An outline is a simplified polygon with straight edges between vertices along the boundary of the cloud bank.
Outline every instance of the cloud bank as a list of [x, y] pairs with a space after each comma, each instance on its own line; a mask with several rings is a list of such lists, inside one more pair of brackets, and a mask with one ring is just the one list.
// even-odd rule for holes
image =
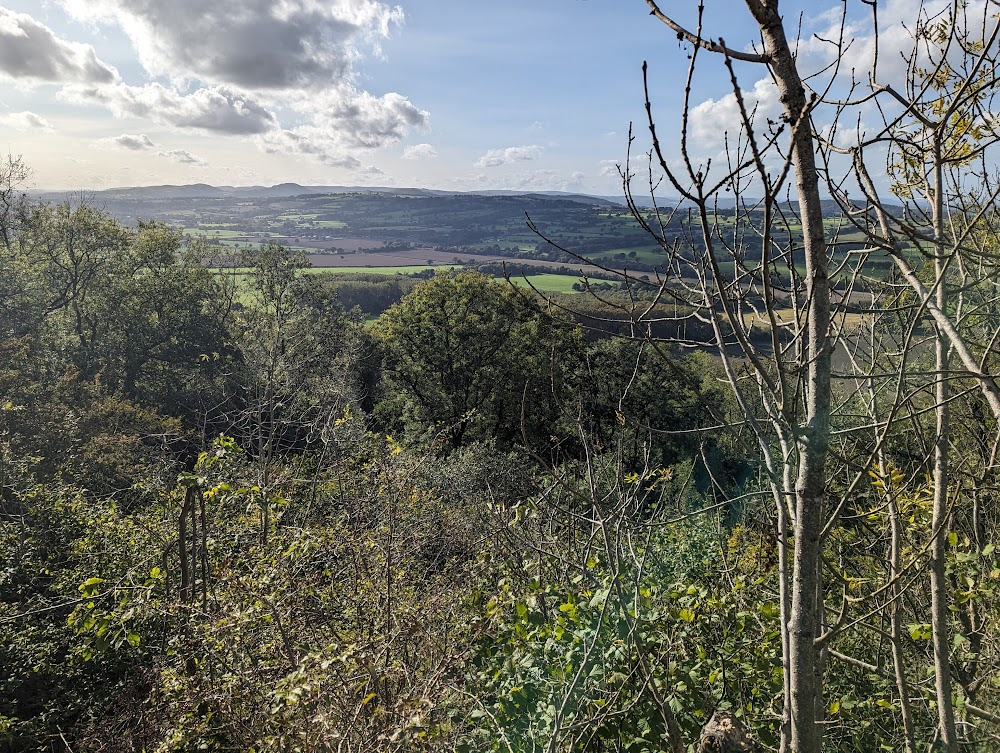
[[31, 16], [0, 8], [0, 74], [23, 88], [56, 83], [65, 102], [103, 106], [118, 118], [143, 120], [180, 130], [246, 138], [265, 151], [307, 157], [327, 165], [370, 171], [361, 158], [429, 125], [429, 114], [398, 92], [372, 93], [358, 86], [357, 64], [368, 57], [380, 55], [380, 43], [404, 22], [401, 8], [374, 0], [171, 0], [57, 0], [72, 17], [93, 27], [116, 26], [127, 36], [148, 80], [125, 82], [115, 67], [101, 60], [93, 47], [63, 39]]
[[222, 82], [250, 90], [302, 88], [316, 90], [351, 77], [352, 67], [363, 43], [388, 37], [392, 27], [402, 24], [403, 10], [375, 0], [232, 0], [170, 0], [63, 0], [63, 5], [78, 21], [117, 24], [130, 37], [143, 67], [153, 76], [188, 77], [203, 81]]

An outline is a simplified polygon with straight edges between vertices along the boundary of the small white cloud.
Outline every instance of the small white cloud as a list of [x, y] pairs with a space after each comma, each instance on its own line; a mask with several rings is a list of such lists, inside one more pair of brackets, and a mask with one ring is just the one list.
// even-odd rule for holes
[[277, 130], [256, 137], [257, 146], [266, 153], [296, 155], [310, 157], [328, 166], [347, 170], [360, 175], [382, 175], [384, 171], [373, 165], [365, 165], [357, 157], [345, 151], [342, 142], [328, 132], [311, 126], [301, 126], [294, 129]]
[[324, 131], [308, 125], [289, 129], [281, 129], [262, 134], [256, 137], [257, 147], [266, 153], [303, 156], [315, 159], [329, 166], [359, 171], [363, 166], [357, 158], [346, 152], [336, 138]]
[[490, 150], [474, 163], [476, 167], [495, 167], [511, 163], [537, 160], [541, 155], [543, 148], [538, 145], [529, 145]]
[[204, 160], [192, 155], [187, 151], [178, 149], [179, 150], [162, 151], [158, 153], [158, 156], [170, 159], [181, 164], [192, 165], [200, 167], [205, 167], [209, 164]]
[[96, 148], [107, 149], [123, 149], [133, 151], [141, 151], [155, 149], [155, 144], [144, 134], [133, 135], [131, 134], [123, 134], [119, 136], [103, 138], [97, 141], [92, 145]]
[[43, 117], [35, 113], [28, 111], [13, 113], [0, 116], [0, 123], [15, 130], [28, 132], [35, 131], [46, 133], [50, 133], [54, 130], [50, 123]]
[[602, 160], [598, 163], [599, 173], [602, 176], [621, 177], [621, 161], [617, 160]]
[[305, 124], [285, 129], [279, 127], [261, 132], [255, 138], [258, 147], [268, 153], [284, 154], [310, 157], [330, 166], [356, 171], [364, 169], [370, 172], [353, 153], [357, 151], [367, 151], [385, 147], [397, 142], [413, 128], [427, 126], [429, 114], [417, 108], [406, 98], [393, 92], [379, 98], [350, 86], [334, 88], [305, 102], [296, 103], [295, 108], [310, 119]]
[[405, 147], [402, 156], [403, 159], [412, 160], [428, 159], [438, 156], [438, 152], [431, 144], [425, 143]]

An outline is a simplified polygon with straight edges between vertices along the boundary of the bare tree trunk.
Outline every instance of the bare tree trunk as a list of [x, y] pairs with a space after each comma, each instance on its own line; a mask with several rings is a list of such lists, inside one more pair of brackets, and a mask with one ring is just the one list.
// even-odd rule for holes
[[205, 497], [200, 488], [197, 495], [198, 499], [198, 507], [201, 523], [200, 559], [202, 588], [202, 604], [203, 608], [207, 613], [208, 603], [208, 597], [207, 592], [209, 584], [208, 567], [208, 551], [207, 522]]
[[[824, 712], [821, 655], [818, 641], [823, 619], [822, 536], [826, 521], [826, 459], [829, 447], [831, 388], [831, 350], [828, 339], [831, 319], [830, 282], [813, 133], [810, 114], [816, 100], [808, 98], [782, 23], [778, 0], [744, 0], [760, 30], [764, 54], [743, 52], [702, 36], [700, 21], [696, 34], [686, 30], [659, 9], [656, 0], [646, 0], [654, 15], [696, 48], [725, 55], [728, 64], [733, 59], [764, 64], [775, 82], [790, 130], [789, 159], [794, 172], [803, 238], [801, 253], [788, 249], [790, 277], [797, 283], [796, 263], [805, 261], [805, 301], [796, 300], [793, 287], [793, 307], [802, 313], [802, 326], [794, 334], [798, 347], [798, 363], [783, 365], [801, 384], [801, 397], [793, 397], [780, 386], [773, 383], [745, 332], [740, 314], [728, 301], [729, 293], [719, 290], [712, 296], [703, 277], [704, 305], [715, 326], [716, 341], [725, 362], [726, 339], [720, 335], [714, 307], [720, 304], [744, 355], [751, 361], [768, 395], [770, 422], [784, 445], [786, 468], [771, 481], [782, 486], [777, 490], [778, 505], [793, 496], [788, 508], [778, 510], [783, 543], [790, 538], [792, 561], [782, 560], [780, 592], [782, 605], [785, 694], [781, 740], [781, 752], [820, 753], [822, 743], [821, 718]], [[713, 249], [702, 171], [695, 172], [686, 156], [686, 119], [681, 146], [695, 190], [687, 196], [698, 201], [706, 252], [715, 286], [721, 285], [722, 272]], [[758, 177], [764, 182], [765, 204], [778, 201], [754, 140], [752, 117], [746, 113], [734, 71], [729, 67], [741, 112]], [[671, 174], [661, 152], [654, 125], [650, 119], [653, 147], [666, 174]], [[768, 218], [763, 232], [765, 255], [769, 236]], [[770, 438], [758, 434], [764, 452]], [[739, 395], [740, 385], [730, 377], [731, 386]], [[671, 181], [682, 194], [684, 190], [672, 176]], [[768, 285], [767, 270], [763, 269], [764, 287]], [[738, 168], [729, 178], [737, 181]]]
[[[779, 592], [783, 667], [790, 666], [790, 642], [787, 627], [790, 623], [791, 603], [789, 590], [791, 581], [789, 557], [790, 541], [789, 501], [779, 496], [777, 503], [778, 527], [778, 552]], [[791, 742], [791, 721], [789, 673], [783, 672], [783, 703], [779, 753], [788, 753]], [[787, 445], [783, 442], [783, 455], [785, 459], [784, 480], [784, 487], [787, 491], [793, 488], [793, 481], [791, 459]]]
[[[902, 627], [900, 614], [901, 608], [902, 588], [897, 582], [891, 590], [890, 627], [894, 673], [898, 692], [906, 753], [916, 753], [915, 734], [912, 707], [910, 700], [910, 688], [906, 673], [906, 661], [902, 651]], [[896, 500], [892, 499], [889, 503], [889, 510], [891, 531], [890, 556], [890, 578], [896, 582], [900, 576], [901, 531]]]
[[[934, 488], [932, 522], [931, 566], [930, 570], [931, 586], [932, 634], [939, 733], [943, 749], [948, 753], [958, 753], [958, 743], [952, 699], [952, 687], [949, 658], [950, 650], [948, 609], [949, 602], [945, 563], [948, 519], [949, 447], [949, 343], [944, 333], [938, 327], [935, 336], [936, 373], [935, 404], [936, 426], [937, 432], [934, 459]], [[940, 311], [947, 312], [948, 297], [946, 277], [948, 261], [944, 258], [943, 177], [943, 162], [940, 134], [935, 134], [933, 154], [933, 216], [935, 247], [936, 304]]]
[[830, 318], [830, 287], [821, 200], [809, 115], [810, 107], [784, 29], [776, 2], [746, 1], [760, 28], [765, 49], [787, 118], [792, 127], [791, 150], [803, 236], [808, 306], [805, 337], [805, 422], [800, 425], [797, 439], [799, 467], [796, 488], [790, 615], [787, 628], [789, 635], [789, 682], [791, 721], [791, 749], [797, 753], [820, 753], [822, 742], [821, 718], [822, 690], [817, 642], [823, 599], [821, 571], [821, 534], [825, 523], [826, 459], [828, 449], [831, 377], [830, 356], [827, 340]]
[[178, 520], [178, 550], [180, 562], [180, 587], [179, 591], [182, 602], [187, 602], [191, 601], [192, 591], [193, 565], [189, 557], [187, 525], [187, 518], [189, 507], [193, 506], [193, 499], [192, 488], [187, 488]]

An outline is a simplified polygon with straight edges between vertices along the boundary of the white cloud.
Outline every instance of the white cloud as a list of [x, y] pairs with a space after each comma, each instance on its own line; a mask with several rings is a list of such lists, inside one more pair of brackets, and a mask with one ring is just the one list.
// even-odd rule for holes
[[336, 137], [327, 132], [312, 126], [301, 126], [293, 129], [277, 130], [256, 137], [257, 146], [266, 153], [308, 157], [328, 166], [348, 170], [355, 173], [369, 175], [383, 175], [382, 170], [371, 164], [365, 165], [355, 156], [345, 151], [342, 144]]
[[[842, 48], [828, 41], [838, 39], [842, 20], [840, 8], [834, 8], [817, 19], [799, 44], [801, 71], [827, 71], [827, 76], [836, 70], [841, 79], [841, 89], [853, 78], [866, 90], [871, 76], [876, 42], [870, 11], [860, 7], [857, 15], [849, 15], [844, 26], [843, 34], [848, 43]], [[932, 44], [916, 44], [913, 35], [915, 30], [929, 21], [942, 20], [951, 13], [954, 3], [950, 0], [889, 0], [878, 5], [878, 67], [876, 84], [892, 84], [901, 91], [909, 72], [911, 58], [917, 53], [916, 67], [928, 67], [928, 52], [934, 48]], [[969, 0], [960, 12], [957, 25], [971, 37], [983, 40], [997, 24], [995, 1]], [[827, 82], [822, 74], [810, 83], [815, 87], [823, 88]], [[960, 45], [951, 45], [951, 52], [956, 58], [964, 55]], [[984, 33], [984, 21], [988, 28]]]
[[46, 83], [108, 84], [118, 79], [118, 74], [115, 68], [99, 60], [92, 46], [69, 42], [56, 36], [52, 30], [27, 14], [18, 13], [0, 6], [0, 75], [10, 78], [23, 85]]
[[102, 104], [118, 117], [139, 117], [180, 128], [197, 129], [235, 135], [248, 135], [262, 133], [277, 127], [277, 117], [250, 96], [224, 86], [198, 89], [190, 94], [183, 94], [157, 83], [136, 87], [120, 83], [112, 86], [98, 87], [69, 87], [62, 92], [63, 97], [71, 101]]
[[479, 158], [474, 165], [478, 167], [495, 167], [511, 163], [537, 160], [541, 155], [543, 148], [538, 145], [529, 145], [490, 150]]
[[179, 150], [162, 151], [158, 153], [158, 156], [163, 157], [182, 164], [193, 165], [201, 167], [205, 167], [209, 164], [204, 160], [194, 156], [185, 150], [177, 149]]
[[602, 176], [620, 178], [621, 162], [620, 160], [603, 160], [598, 163], [599, 173]]
[[375, 0], [217, 0], [170, 0], [62, 0], [63, 5], [77, 19], [87, 22], [100, 21], [119, 25], [129, 36], [143, 66], [152, 76], [183, 77], [226, 83], [246, 89], [322, 88], [351, 78], [353, 61], [359, 56], [359, 45], [388, 36], [392, 27], [403, 22], [403, 10]]
[[[726, 142], [727, 133], [731, 144], [743, 126], [743, 122], [736, 96], [732, 92], [717, 100], [709, 99], [692, 108], [689, 117], [690, 133], [700, 147], [712, 149], [720, 148]], [[782, 111], [782, 106], [779, 100], [777, 88], [770, 78], [765, 78], [756, 82], [753, 89], [742, 93], [748, 115], [752, 115], [758, 132], [768, 119], [776, 120], [780, 118]]]
[[428, 113], [417, 108], [406, 98], [394, 92], [378, 97], [346, 85], [298, 104], [298, 109], [308, 117], [311, 122], [288, 129], [276, 129], [259, 134], [256, 142], [264, 151], [311, 157], [327, 165], [355, 170], [366, 169], [353, 152], [374, 150], [398, 142], [411, 128], [427, 126], [429, 119]]
[[362, 163], [355, 157], [344, 152], [340, 146], [324, 132], [310, 126], [300, 126], [293, 129], [281, 129], [261, 134], [256, 139], [257, 146], [266, 153], [291, 155], [311, 157], [329, 166], [354, 170], [362, 168]]
[[460, 190], [480, 190], [484, 189], [532, 192], [554, 191], [580, 192], [584, 190], [585, 175], [577, 171], [567, 174], [548, 169], [519, 171], [506, 174], [500, 173], [481, 173], [473, 175], [459, 176], [452, 179], [451, 183]]
[[35, 113], [28, 111], [11, 113], [0, 116], [0, 124], [7, 126], [16, 130], [28, 132], [33, 131], [48, 133], [53, 132], [53, 127], [46, 119]]
[[406, 97], [394, 92], [378, 97], [350, 86], [330, 90], [319, 96], [311, 99], [299, 108], [311, 114], [313, 127], [346, 148], [374, 149], [395, 143], [412, 128], [426, 127], [429, 122], [429, 113], [416, 107]]
[[364, 165], [356, 169], [355, 168], [355, 173], [361, 176], [375, 177], [384, 175], [384, 171], [372, 164]]
[[427, 159], [439, 156], [437, 151], [430, 143], [423, 143], [405, 147], [402, 154], [402, 159], [413, 160]]
[[133, 151], [141, 151], [150, 150], [156, 148], [154, 143], [144, 134], [133, 135], [131, 134], [123, 134], [119, 136], [100, 139], [93, 144], [94, 147], [104, 149], [123, 149]]
[[[828, 92], [830, 99], [857, 98], [869, 93], [876, 41], [870, 8], [860, 5], [831, 4], [827, 8], [810, 13], [800, 39], [796, 44], [798, 69], [809, 77], [808, 84], [815, 90], [825, 91], [832, 74], [839, 76]], [[913, 31], [923, 22], [952, 7], [952, 0], [888, 0], [878, 4], [878, 72], [876, 84], [892, 83], [899, 91], [905, 89], [909, 60], [918, 49], [917, 65], [927, 66], [927, 45], [914, 45]], [[731, 92], [717, 99], [707, 99], [691, 108], [689, 126], [694, 158], [721, 157], [727, 134], [731, 145], [743, 125], [735, 96]], [[849, 148], [858, 141], [858, 118], [869, 125], [860, 128], [870, 136], [877, 132], [884, 119], [898, 113], [899, 107], [889, 96], [883, 96], [878, 104], [873, 100], [850, 110], [848, 119], [842, 118], [836, 134], [836, 145]], [[775, 86], [767, 76], [743, 90], [746, 107], [751, 111], [756, 107], [755, 130], [761, 136], [769, 131], [767, 120], [778, 121], [784, 113]], [[998, 23], [984, 0], [969, 0], [963, 14], [973, 38], [982, 35], [984, 18], [992, 25]], [[817, 127], [827, 134], [835, 108], [821, 106], [814, 113]], [[839, 46], [829, 41], [840, 38], [842, 22], [845, 45]], [[850, 12], [845, 21], [841, 15], [846, 6]]]
[[[355, 153], [375, 150], [398, 142], [413, 129], [427, 127], [430, 115], [399, 93], [374, 94], [357, 87], [356, 64], [404, 21], [402, 8], [376, 0], [180, 0], [58, 0], [76, 18], [84, 22], [116, 24], [130, 38], [140, 62], [149, 75], [167, 79], [135, 87], [118, 81], [73, 87], [62, 94], [71, 101], [102, 104], [118, 117], [141, 118], [178, 128], [252, 137], [265, 152], [309, 157], [327, 165], [369, 171]], [[298, 125], [280, 123], [278, 113], [297, 112]]]

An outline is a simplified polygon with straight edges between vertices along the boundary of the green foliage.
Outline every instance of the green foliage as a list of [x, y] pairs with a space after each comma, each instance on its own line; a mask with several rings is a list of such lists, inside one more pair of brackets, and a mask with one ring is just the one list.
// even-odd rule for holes
[[612, 566], [605, 555], [595, 553], [560, 579], [554, 562], [528, 562], [499, 582], [496, 591], [483, 598], [484, 634], [474, 661], [476, 673], [467, 750], [662, 751], [668, 729], [659, 704], [668, 703], [686, 739], [694, 739], [714, 708], [731, 708], [754, 722], [761, 740], [773, 740], [774, 732], [768, 709], [782, 688], [777, 611], [765, 596], [766, 582], [718, 584], [711, 519], [678, 526], [660, 529], [633, 552], [635, 559]]
[[389, 424], [393, 416], [416, 435], [425, 431], [445, 439], [452, 448], [491, 437], [505, 447], [520, 439], [535, 442], [548, 440], [580, 345], [575, 332], [549, 314], [537, 311], [511, 288], [473, 271], [452, 274], [439, 274], [420, 285], [380, 318], [373, 332], [384, 348], [388, 392], [377, 413]]
[[742, 453], [734, 448], [732, 432], [699, 428], [724, 426], [729, 421], [727, 399], [720, 388], [718, 365], [698, 354], [685, 355], [645, 343], [615, 339], [595, 342], [587, 351], [578, 391], [579, 409], [587, 434], [597, 450], [618, 449], [628, 469], [637, 470], [645, 466], [669, 466], [692, 459], [699, 470], [693, 492], [704, 495], [712, 483], [704, 468], [704, 461], [712, 462], [711, 471], [718, 480], [734, 485], [741, 481], [746, 469], [735, 459]]
[[320, 278], [323, 286], [331, 291], [344, 309], [351, 310], [357, 307], [364, 315], [377, 316], [398, 302], [418, 284], [418, 280], [411, 276], [362, 273], [325, 273]]
[[7, 670], [0, 674], [0, 716], [6, 717], [7, 750], [44, 750], [58, 737], [58, 730], [84, 729], [136, 692], [141, 696], [153, 650], [163, 636], [162, 575], [149, 563], [164, 530], [148, 517], [125, 514], [113, 505], [90, 501], [74, 490], [51, 483], [23, 489], [17, 496], [17, 525], [10, 518], [0, 529], [0, 603], [14, 605], [0, 613], [0, 664]]

